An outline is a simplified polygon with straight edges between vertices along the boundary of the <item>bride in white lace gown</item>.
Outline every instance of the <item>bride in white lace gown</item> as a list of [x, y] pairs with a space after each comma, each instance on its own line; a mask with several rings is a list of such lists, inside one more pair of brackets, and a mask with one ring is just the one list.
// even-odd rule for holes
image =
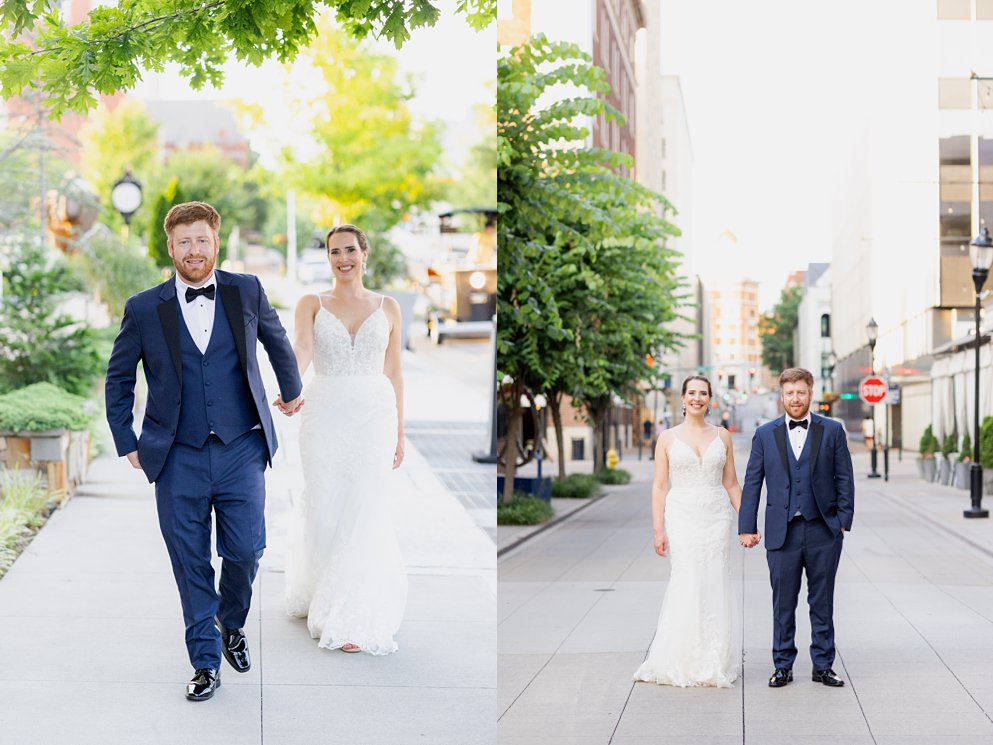
[[333, 228], [326, 241], [335, 284], [331, 292], [303, 297], [297, 307], [295, 351], [302, 376], [312, 360], [316, 373], [304, 392], [300, 444], [305, 487], [291, 514], [285, 607], [290, 615], [307, 618], [309, 631], [321, 647], [380, 655], [397, 651], [395, 636], [402, 620], [407, 597], [407, 577], [389, 510], [395, 470], [403, 460], [402, 379], [400, 368], [400, 309], [395, 300], [367, 291], [361, 284], [368, 247], [365, 237], [355, 226], [345, 225]]
[[648, 655], [635, 674], [635, 680], [682, 687], [697, 686], [731, 687], [740, 670], [740, 624], [736, 619], [730, 573], [730, 551], [742, 492], [734, 469], [732, 441], [726, 429], [709, 425], [703, 419], [711, 404], [711, 386], [704, 376], [692, 376], [682, 383], [686, 419], [680, 426], [664, 431], [657, 442], [652, 500], [655, 551], [661, 556], [669, 556], [671, 563], [669, 583], [662, 604], [657, 630]]

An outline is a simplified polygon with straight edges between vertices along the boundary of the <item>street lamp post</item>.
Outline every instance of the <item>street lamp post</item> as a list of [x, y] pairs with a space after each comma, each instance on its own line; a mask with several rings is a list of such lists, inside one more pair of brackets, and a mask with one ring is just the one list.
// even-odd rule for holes
[[981, 294], [993, 260], [993, 242], [987, 227], [983, 226], [979, 234], [970, 244], [970, 258], [973, 269], [972, 273], [975, 290], [975, 351], [974, 448], [973, 461], [970, 468], [970, 483], [971, 507], [963, 513], [965, 518], [987, 518], [989, 513], [981, 507], [983, 486], [982, 467], [980, 461], [980, 409], [979, 405], [980, 389]]
[[[870, 373], [875, 375], [874, 351], [878, 336], [878, 325], [872, 317], [866, 326], [866, 330], [870, 351]], [[873, 437], [871, 455], [871, 471], [868, 478], [880, 478], [877, 468], [877, 456], [875, 419], [873, 414]]]
[[111, 197], [112, 205], [121, 215], [125, 222], [124, 231], [125, 245], [129, 240], [129, 227], [131, 218], [142, 204], [142, 186], [133, 176], [130, 169], [127, 169], [124, 175], [116, 181], [112, 188]]

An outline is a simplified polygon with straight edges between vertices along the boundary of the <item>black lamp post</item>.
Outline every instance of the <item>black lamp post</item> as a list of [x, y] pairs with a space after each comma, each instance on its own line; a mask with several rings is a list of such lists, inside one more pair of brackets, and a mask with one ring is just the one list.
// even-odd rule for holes
[[[878, 325], [872, 317], [866, 326], [866, 330], [870, 351], [870, 362], [871, 374], [875, 374], [874, 351], [878, 336]], [[873, 420], [873, 444], [871, 452], [871, 473], [867, 476], [870, 478], [881, 478], [877, 470], [877, 456], [876, 437], [875, 422]]]
[[983, 226], [979, 234], [970, 244], [970, 258], [973, 269], [972, 275], [975, 288], [975, 319], [976, 323], [975, 344], [975, 384], [974, 431], [974, 452], [970, 472], [971, 507], [963, 513], [966, 518], [988, 518], [989, 512], [981, 507], [983, 483], [982, 468], [980, 461], [980, 410], [979, 406], [980, 386], [981, 296], [983, 286], [988, 276], [993, 257], [993, 242], [987, 227]]
[[127, 169], [124, 175], [114, 183], [111, 194], [111, 201], [113, 206], [121, 215], [125, 223], [125, 241], [128, 241], [130, 220], [142, 203], [142, 186], [133, 176], [130, 169]]

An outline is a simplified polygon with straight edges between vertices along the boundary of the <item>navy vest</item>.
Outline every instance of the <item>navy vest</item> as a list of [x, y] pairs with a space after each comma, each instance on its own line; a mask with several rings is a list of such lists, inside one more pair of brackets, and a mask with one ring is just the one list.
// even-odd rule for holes
[[792, 519], [798, 509], [806, 520], [816, 519], [820, 514], [812, 490], [810, 461], [811, 439], [809, 431], [798, 461], [795, 457], [793, 448], [787, 431], [787, 439], [786, 446], [790, 472], [790, 498], [788, 512], [788, 519]]
[[201, 448], [212, 431], [226, 444], [260, 424], [256, 406], [239, 358], [233, 335], [218, 291], [215, 297], [214, 323], [206, 353], [202, 354], [192, 338], [181, 312], [179, 320], [182, 369], [182, 399], [175, 441]]

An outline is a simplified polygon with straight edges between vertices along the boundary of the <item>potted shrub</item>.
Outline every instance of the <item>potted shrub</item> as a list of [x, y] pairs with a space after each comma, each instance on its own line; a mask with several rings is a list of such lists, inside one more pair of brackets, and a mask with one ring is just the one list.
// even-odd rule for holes
[[83, 479], [89, 462], [89, 436], [88, 427], [93, 417], [90, 402], [49, 383], [36, 383], [0, 396], [0, 435], [5, 441], [5, 459], [7, 467], [31, 467], [41, 472], [47, 477], [49, 491], [63, 493], [63, 501]]
[[949, 434], [944, 437], [941, 446], [941, 458], [939, 464], [938, 482], [944, 485], [950, 485], [952, 476], [952, 455], [955, 451], [956, 447], [956, 442], [953, 434]]
[[970, 488], [969, 475], [973, 453], [970, 435], [967, 431], [963, 436], [961, 448], [958, 454], [954, 472], [954, 485], [960, 489], [967, 490]]
[[919, 448], [922, 461], [922, 466], [925, 480], [932, 483], [935, 479], [937, 466], [935, 458], [935, 453], [939, 450], [937, 439], [934, 435], [932, 425], [928, 425], [921, 437]]
[[982, 420], [980, 428], [980, 464], [983, 468], [983, 493], [987, 495], [993, 494], [993, 416], [987, 416]]

